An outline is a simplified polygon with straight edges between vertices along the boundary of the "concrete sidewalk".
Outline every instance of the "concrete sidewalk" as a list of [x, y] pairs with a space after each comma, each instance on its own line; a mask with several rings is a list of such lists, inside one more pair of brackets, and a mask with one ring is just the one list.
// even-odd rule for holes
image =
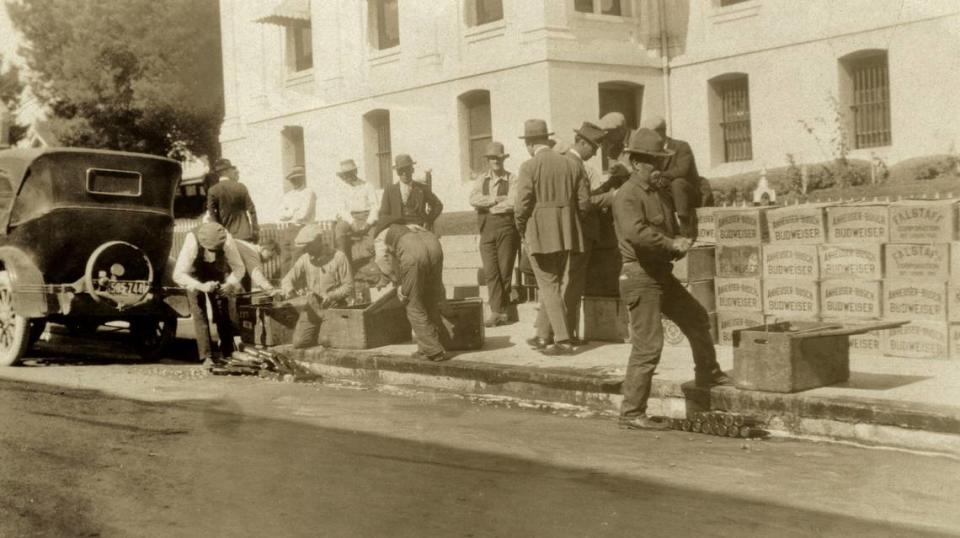
[[[791, 394], [764, 393], [721, 386], [708, 391], [693, 387], [693, 364], [688, 347], [666, 347], [655, 378], [649, 412], [682, 418], [688, 410], [722, 409], [763, 417], [772, 431], [793, 435], [830, 438], [870, 444], [960, 454], [960, 363], [944, 360], [851, 356], [851, 379], [843, 384]], [[528, 348], [525, 341], [531, 334], [536, 305], [521, 305], [519, 323], [487, 330], [484, 350], [460, 353], [445, 363], [418, 362], [407, 357], [416, 349], [413, 343], [360, 351], [314, 349], [290, 352], [306, 366], [330, 379], [358, 382], [371, 386], [393, 385], [452, 391], [472, 397], [547, 408], [556, 407], [615, 415], [620, 402], [620, 389], [630, 344], [602, 342], [590, 343], [574, 356], [548, 358]], [[717, 347], [720, 364], [726, 371], [732, 369], [732, 348]]]

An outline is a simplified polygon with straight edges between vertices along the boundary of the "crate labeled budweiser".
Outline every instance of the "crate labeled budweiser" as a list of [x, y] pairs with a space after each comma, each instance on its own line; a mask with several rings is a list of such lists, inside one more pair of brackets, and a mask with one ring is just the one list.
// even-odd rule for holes
[[720, 208], [715, 211], [716, 243], [724, 245], [759, 245], [767, 240], [766, 234], [767, 230], [766, 221], [767, 208], [754, 208], [743, 207], [739, 208]]
[[826, 227], [825, 206], [821, 204], [805, 204], [773, 209], [767, 212], [766, 218], [768, 227], [768, 235], [770, 243], [803, 244], [820, 244], [826, 241]]
[[715, 251], [715, 263], [716, 273], [718, 277], [732, 278], [757, 277], [761, 276], [761, 245], [740, 245], [736, 246], [718, 245]]
[[886, 243], [889, 238], [889, 210], [887, 204], [848, 204], [826, 207], [827, 242], [832, 243]]
[[881, 297], [882, 283], [878, 281], [871, 281], [851, 279], [833, 279], [820, 282], [821, 304], [821, 313], [825, 318], [844, 319], [877, 319], [882, 315], [881, 304]]
[[884, 246], [885, 276], [889, 278], [926, 278], [945, 281], [949, 278], [950, 262], [950, 244], [888, 244]]
[[883, 278], [882, 253], [882, 245], [878, 244], [863, 243], [863, 244], [834, 245], [830, 244], [819, 246], [820, 275], [822, 279], [841, 278], [853, 278], [871, 280], [877, 280]]
[[729, 346], [733, 344], [732, 332], [736, 330], [758, 327], [764, 325], [764, 314], [757, 312], [724, 312], [722, 311], [717, 313], [718, 336], [720, 345], [724, 345]]
[[908, 320], [947, 321], [947, 284], [942, 282], [931, 282], [920, 279], [886, 279], [883, 283], [883, 318], [891, 320]]
[[807, 280], [799, 279], [768, 279], [763, 282], [763, 308], [766, 315], [785, 320], [818, 320], [820, 315], [820, 305], [819, 282], [815, 280]]
[[889, 207], [890, 235], [890, 243], [946, 243], [955, 239], [957, 230], [957, 200], [908, 200], [892, 203]]
[[885, 330], [881, 340], [881, 352], [887, 356], [907, 358], [948, 358], [950, 353], [949, 346], [949, 325], [945, 322], [915, 321], [898, 328]]
[[716, 292], [716, 302], [718, 310], [733, 311], [762, 312], [762, 305], [761, 280], [757, 278], [716, 278], [715, 282]]
[[886, 331], [873, 331], [864, 334], [856, 335], [852, 335], [848, 338], [849, 344], [849, 351], [851, 355], [872, 356], [878, 356], [882, 354], [881, 348], [883, 339]]
[[716, 274], [715, 251], [715, 247], [711, 245], [709, 246], [700, 246], [690, 249], [684, 257], [674, 262], [673, 267], [673, 275], [682, 282], [712, 279]]
[[795, 277], [809, 279], [819, 279], [819, 270], [818, 247], [814, 245], [769, 244], [762, 247], [762, 277], [767, 278], [790, 278]]
[[716, 243], [716, 214], [717, 208], [713, 207], [702, 207], [696, 209], [698, 221], [698, 230], [697, 243], [712, 244]]

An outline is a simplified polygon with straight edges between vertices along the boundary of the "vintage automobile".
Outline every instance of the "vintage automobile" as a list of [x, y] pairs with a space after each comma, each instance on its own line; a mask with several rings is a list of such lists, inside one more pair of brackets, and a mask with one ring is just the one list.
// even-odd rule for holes
[[0, 366], [17, 364], [43, 331], [48, 320], [75, 330], [95, 331], [99, 325], [109, 323], [129, 328], [132, 343], [143, 357], [155, 357], [176, 333], [177, 312], [166, 303], [163, 286], [173, 234], [173, 200], [182, 173], [179, 163], [171, 159], [136, 153], [66, 148], [14, 149], [0, 151]]

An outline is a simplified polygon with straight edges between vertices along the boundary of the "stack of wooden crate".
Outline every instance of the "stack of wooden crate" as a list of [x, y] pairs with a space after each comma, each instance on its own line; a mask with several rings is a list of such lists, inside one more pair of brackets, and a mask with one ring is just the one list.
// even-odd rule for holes
[[762, 248], [767, 236], [766, 216], [767, 208], [747, 207], [716, 208], [712, 213], [714, 218], [714, 235], [717, 244], [715, 252], [716, 272], [715, 284], [719, 343], [723, 345], [731, 345], [734, 330], [762, 325], [764, 321], [761, 276], [761, 262]]

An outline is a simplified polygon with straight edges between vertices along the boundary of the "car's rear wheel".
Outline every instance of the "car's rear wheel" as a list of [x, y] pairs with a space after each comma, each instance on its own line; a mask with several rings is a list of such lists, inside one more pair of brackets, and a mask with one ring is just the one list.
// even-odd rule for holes
[[176, 335], [177, 317], [172, 317], [138, 319], [130, 321], [130, 331], [134, 346], [143, 360], [156, 360], [160, 358], [167, 347]]
[[13, 291], [9, 273], [5, 271], [0, 271], [0, 366], [9, 366], [16, 365], [23, 357], [29, 344], [29, 320], [16, 312], [13, 303]]

